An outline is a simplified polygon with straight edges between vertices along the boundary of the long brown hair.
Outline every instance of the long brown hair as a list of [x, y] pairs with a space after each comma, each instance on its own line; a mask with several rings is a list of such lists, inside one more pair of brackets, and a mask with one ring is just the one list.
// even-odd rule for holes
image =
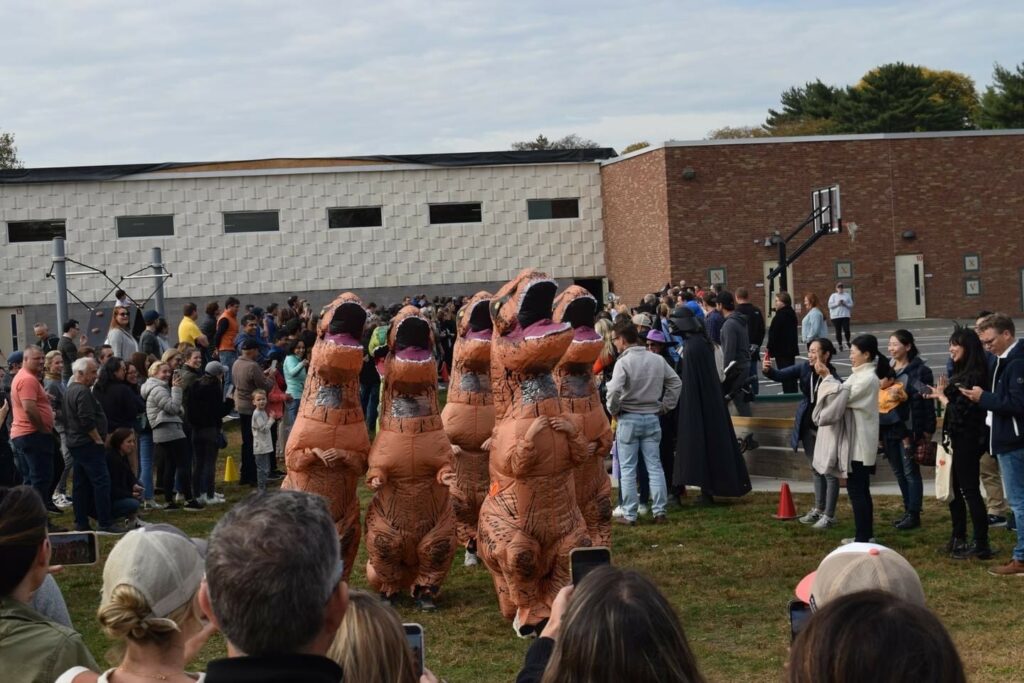
[[542, 678], [542, 683], [573, 683], [580, 681], [595, 683], [626, 681], [633, 683], [700, 683], [704, 681], [675, 611], [653, 583], [639, 572], [604, 566], [588, 574], [573, 593], [551, 658]]
[[[131, 327], [130, 311], [127, 307], [115, 306], [111, 315], [111, 317], [109, 329], [121, 329], [130, 333]], [[120, 311], [123, 311], [128, 314], [128, 320], [123, 328], [118, 321], [118, 316]]]
[[808, 291], [804, 293], [803, 297], [808, 303], [810, 308], [816, 308], [820, 310], [827, 321], [829, 318], [827, 308], [821, 306], [820, 301], [816, 294]]
[[39, 545], [45, 541], [47, 536], [47, 511], [37, 491], [30, 486], [17, 486], [10, 488], [0, 488], [0, 596], [8, 596], [18, 586], [28, 573], [39, 550]]

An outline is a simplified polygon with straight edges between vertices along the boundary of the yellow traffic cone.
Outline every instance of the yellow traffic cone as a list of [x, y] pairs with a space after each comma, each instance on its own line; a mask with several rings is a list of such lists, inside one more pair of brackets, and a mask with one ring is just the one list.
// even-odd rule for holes
[[231, 456], [227, 456], [225, 461], [224, 476], [224, 483], [237, 483], [240, 479], [240, 473], [234, 458]]

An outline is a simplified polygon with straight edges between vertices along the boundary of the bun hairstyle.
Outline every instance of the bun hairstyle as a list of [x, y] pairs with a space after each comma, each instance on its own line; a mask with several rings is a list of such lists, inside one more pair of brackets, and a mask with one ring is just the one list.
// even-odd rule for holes
[[106, 601], [100, 607], [97, 613], [97, 618], [105, 633], [112, 639], [120, 642], [114, 646], [108, 654], [108, 661], [114, 664], [119, 663], [123, 657], [125, 641], [161, 645], [169, 641], [191, 619], [199, 621], [201, 617], [195, 595], [186, 603], [172, 612], [165, 618], [156, 617], [142, 593], [134, 587], [126, 584], [122, 584], [115, 587]]
[[37, 555], [40, 544], [46, 540], [47, 518], [46, 508], [36, 490], [28, 486], [19, 486], [10, 488], [0, 488], [0, 596], [9, 596], [25, 577]]

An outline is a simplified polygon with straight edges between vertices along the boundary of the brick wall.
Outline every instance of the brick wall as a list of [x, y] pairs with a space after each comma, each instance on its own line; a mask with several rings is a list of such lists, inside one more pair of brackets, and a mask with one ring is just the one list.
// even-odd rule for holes
[[[623, 273], [641, 258], [636, 240], [612, 233], [634, 223], [653, 233], [656, 225], [669, 240], [670, 278], [708, 283], [710, 268], [725, 268], [728, 288], [763, 283], [763, 262], [777, 258], [776, 247], [764, 248], [763, 240], [775, 230], [787, 235], [810, 211], [810, 189], [840, 183], [844, 224], [858, 224], [854, 238], [847, 232], [822, 238], [794, 264], [790, 290], [798, 295], [811, 290], [824, 299], [834, 288], [837, 261], [852, 261], [853, 278], [842, 278], [853, 287], [856, 303], [855, 320], [872, 322], [896, 319], [895, 255], [923, 254], [928, 318], [971, 318], [982, 307], [1018, 313], [1022, 310], [1021, 271], [1024, 266], [1024, 163], [1024, 134], [998, 134], [981, 136], [928, 137], [924, 136], [670, 146], [602, 167], [607, 274], [630, 301], [659, 286], [666, 278]], [[668, 213], [659, 201], [642, 201], [645, 196], [657, 198], [659, 192], [630, 192], [636, 184], [651, 181], [651, 166], [664, 165]], [[977, 254], [981, 270], [970, 273], [964, 271], [964, 255]], [[980, 296], [965, 295], [965, 280], [980, 279]], [[789, 244], [791, 252], [811, 233], [809, 228]], [[697, 172], [692, 181], [682, 178], [685, 167]], [[902, 238], [905, 231], [914, 231], [915, 239]]]

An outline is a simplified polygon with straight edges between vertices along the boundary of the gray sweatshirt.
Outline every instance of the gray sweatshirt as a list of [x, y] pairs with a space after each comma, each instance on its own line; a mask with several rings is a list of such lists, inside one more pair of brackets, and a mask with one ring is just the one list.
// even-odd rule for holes
[[611, 379], [607, 386], [607, 409], [614, 416], [621, 412], [658, 415], [666, 413], [674, 408], [678, 400], [682, 384], [675, 372], [662, 356], [649, 352], [645, 348], [638, 346], [631, 346], [624, 351], [615, 362]]

